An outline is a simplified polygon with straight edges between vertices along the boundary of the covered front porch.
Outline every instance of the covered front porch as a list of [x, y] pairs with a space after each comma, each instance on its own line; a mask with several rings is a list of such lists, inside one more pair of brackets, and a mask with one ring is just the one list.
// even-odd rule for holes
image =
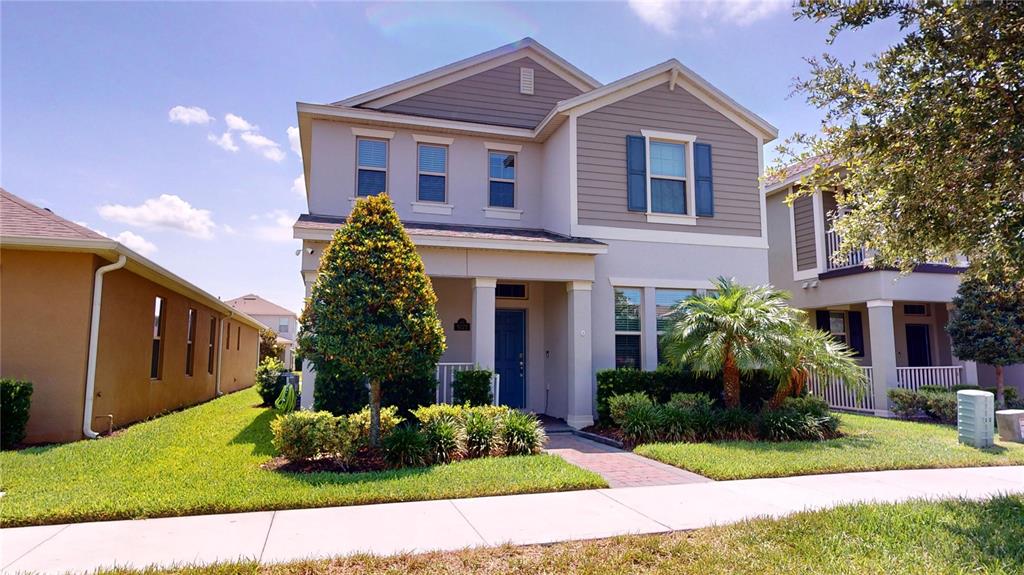
[[949, 388], [959, 385], [978, 385], [978, 366], [973, 362], [959, 360], [953, 353], [950, 338], [945, 329], [951, 304], [944, 302], [924, 302], [889, 300], [871, 300], [864, 303], [809, 310], [819, 328], [829, 332], [854, 350], [868, 381], [868, 391], [860, 394], [853, 392], [841, 382], [813, 376], [809, 384], [810, 392], [822, 397], [835, 408], [881, 414], [888, 414], [888, 390], [892, 388], [918, 389], [922, 386], [938, 386]]

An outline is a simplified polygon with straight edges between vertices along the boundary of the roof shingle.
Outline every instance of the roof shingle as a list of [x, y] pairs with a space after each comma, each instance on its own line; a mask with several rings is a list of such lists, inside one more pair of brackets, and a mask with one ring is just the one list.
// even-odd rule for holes
[[94, 231], [59, 216], [48, 210], [35, 205], [5, 190], [0, 187], [0, 237], [20, 237], [50, 239], [78, 239], [101, 240], [110, 239]]

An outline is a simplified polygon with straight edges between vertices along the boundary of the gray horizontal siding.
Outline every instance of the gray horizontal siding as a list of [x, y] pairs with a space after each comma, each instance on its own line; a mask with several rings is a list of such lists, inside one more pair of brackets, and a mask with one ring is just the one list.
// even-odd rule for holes
[[[759, 236], [761, 232], [757, 141], [755, 137], [680, 87], [670, 91], [666, 83], [581, 116], [577, 121], [578, 196], [579, 224], [748, 236]], [[626, 162], [625, 139], [627, 135], [640, 135], [642, 129], [648, 129], [697, 135], [697, 142], [712, 144], [712, 154], [715, 216], [699, 219], [695, 226], [646, 223], [646, 214], [628, 211], [626, 205]]]
[[793, 208], [797, 270], [803, 270], [814, 269], [817, 265], [814, 226], [814, 218], [813, 201], [810, 196], [801, 196], [794, 201]]
[[[525, 128], [533, 128], [547, 115], [557, 102], [579, 95], [581, 91], [532, 59], [523, 58], [383, 107], [384, 111], [455, 120]], [[519, 90], [520, 67], [534, 68], [534, 95], [522, 95]]]

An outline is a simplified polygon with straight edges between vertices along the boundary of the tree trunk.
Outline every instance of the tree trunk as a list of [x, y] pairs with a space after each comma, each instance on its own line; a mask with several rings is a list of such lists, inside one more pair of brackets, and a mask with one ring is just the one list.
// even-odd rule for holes
[[768, 406], [770, 410], [778, 409], [786, 398], [790, 396], [793, 390], [794, 372], [796, 370], [791, 370], [790, 374], [782, 381], [779, 384], [770, 400]]
[[373, 379], [370, 383], [370, 433], [369, 442], [372, 447], [379, 447], [380, 433], [381, 388], [380, 382]]
[[730, 408], [739, 407], [740, 403], [740, 373], [738, 368], [730, 345], [726, 345], [725, 350], [725, 357], [723, 369], [723, 374], [724, 396], [726, 406]]
[[793, 397], [801, 397], [808, 378], [808, 371], [805, 369], [795, 369], [794, 382]]
[[1005, 409], [1004, 372], [1004, 367], [1001, 365], [995, 365], [996, 385], [996, 397], [995, 399], [996, 409]]

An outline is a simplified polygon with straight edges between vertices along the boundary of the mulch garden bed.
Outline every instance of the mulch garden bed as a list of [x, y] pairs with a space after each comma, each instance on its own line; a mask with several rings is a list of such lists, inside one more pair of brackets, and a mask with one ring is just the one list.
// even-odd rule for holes
[[607, 425], [603, 425], [599, 423], [582, 429], [582, 431], [607, 438], [615, 441], [621, 444], [625, 443], [624, 435], [621, 429], [615, 426]]
[[391, 469], [387, 464], [381, 451], [370, 447], [364, 447], [359, 450], [351, 462], [347, 465], [334, 458], [324, 458], [300, 461], [291, 461], [283, 457], [278, 456], [261, 465], [263, 469], [287, 473], [354, 473], [386, 471]]

